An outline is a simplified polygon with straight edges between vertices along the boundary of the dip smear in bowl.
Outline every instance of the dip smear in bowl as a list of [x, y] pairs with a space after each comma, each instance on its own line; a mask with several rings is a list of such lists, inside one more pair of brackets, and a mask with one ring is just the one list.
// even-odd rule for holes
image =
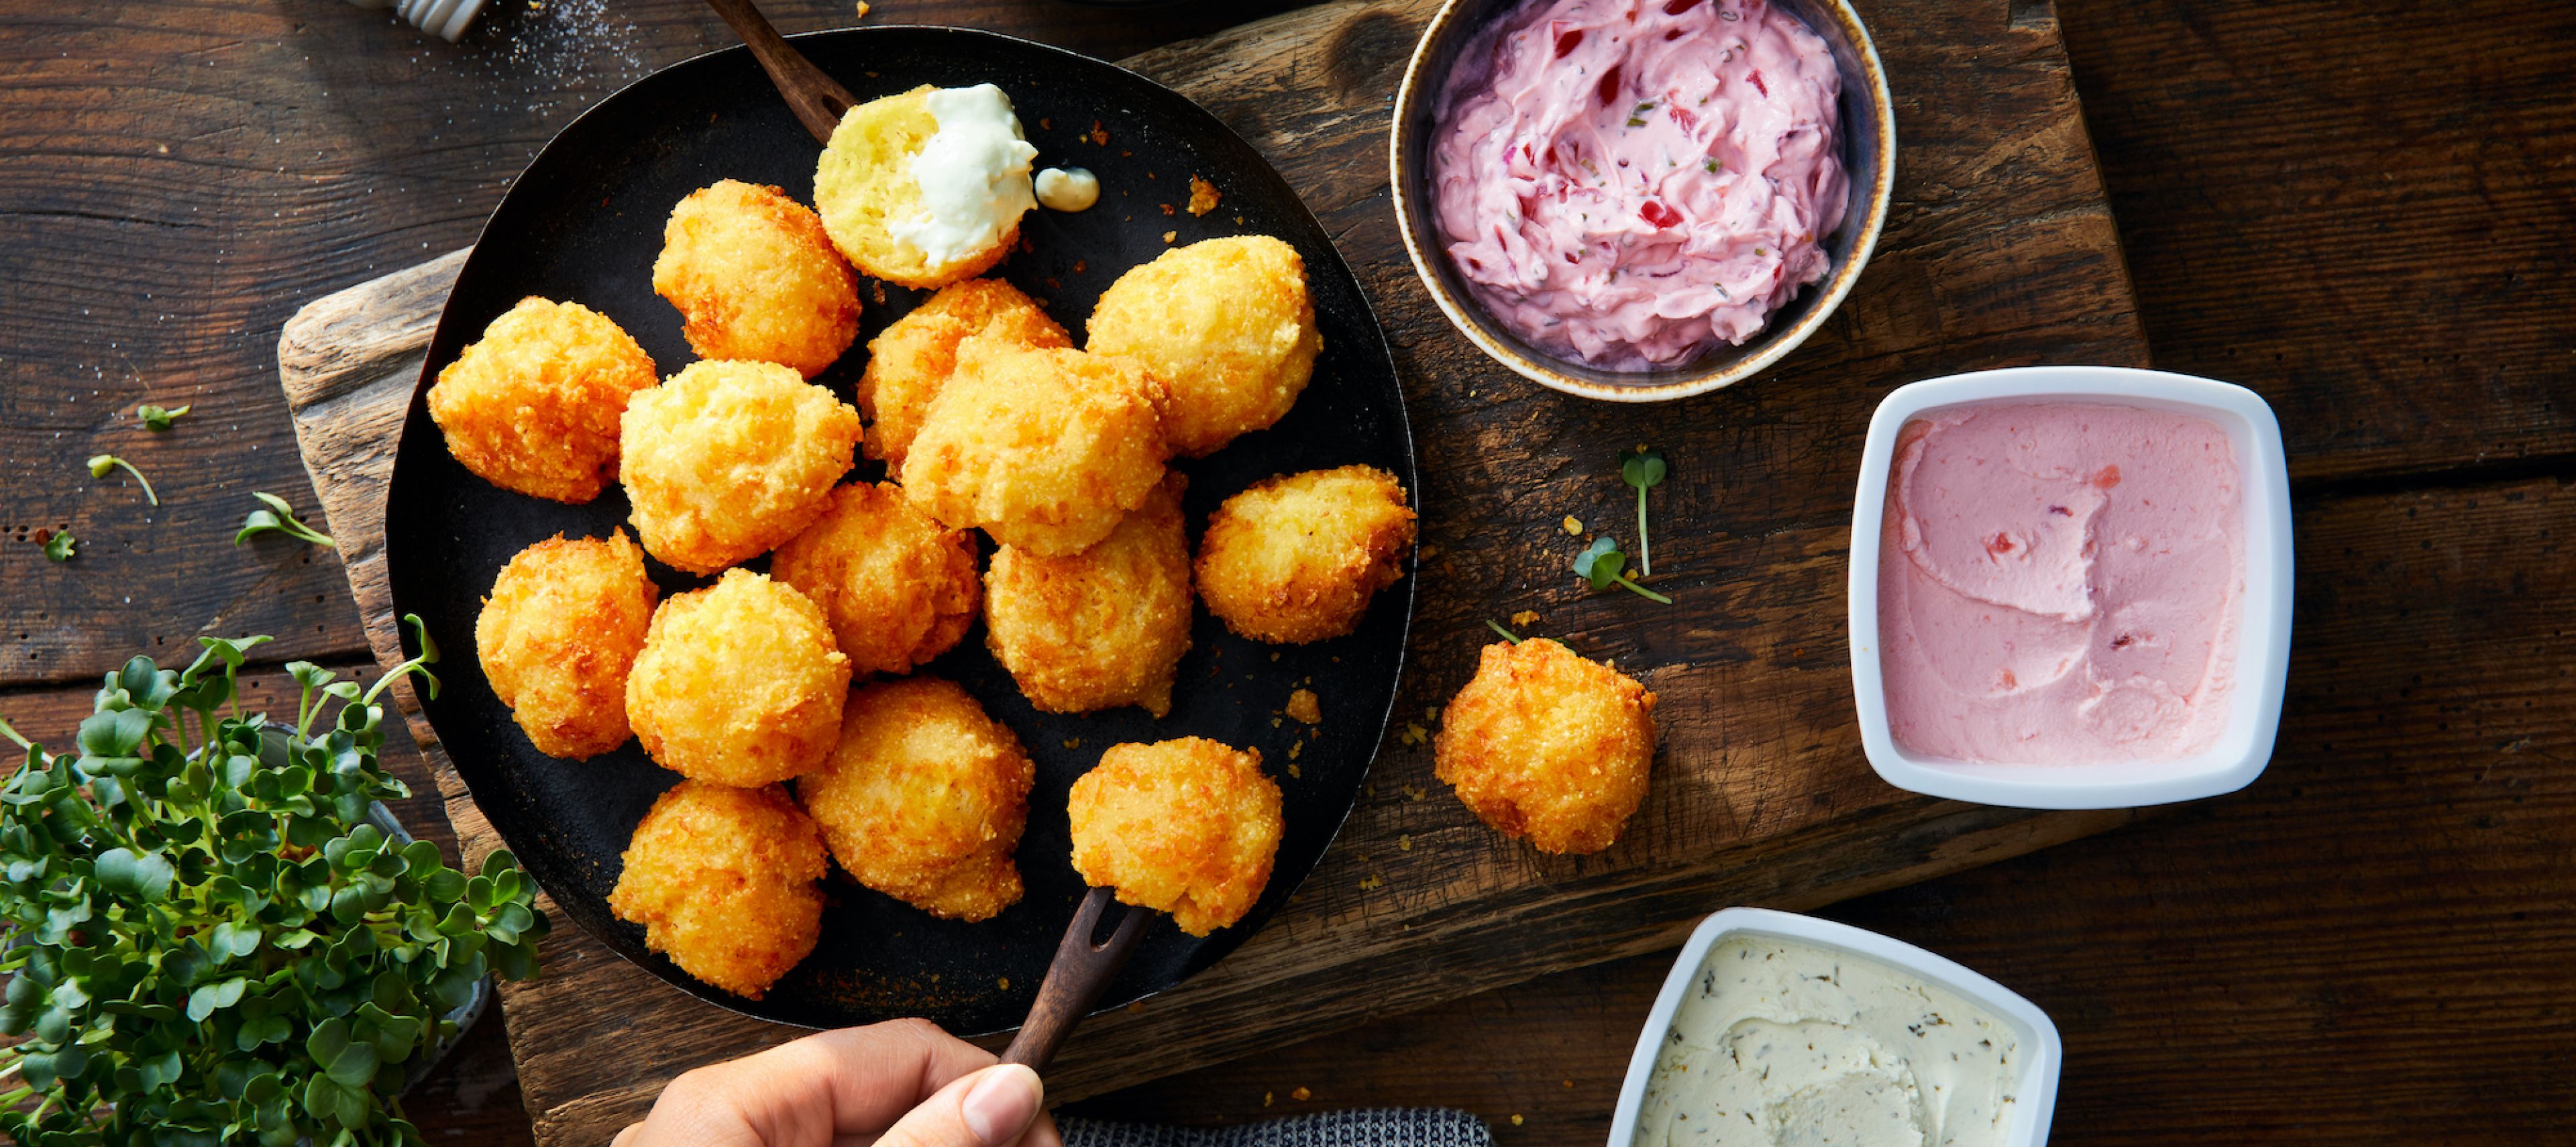
[[1469, 41], [1437, 101], [1430, 160], [1439, 242], [1477, 300], [1496, 321], [1533, 345], [1601, 369], [1640, 372], [1688, 365], [1713, 347], [1745, 343], [1763, 330], [1771, 314], [1832, 269], [1819, 240], [1841, 224], [1849, 194], [1838, 137], [1841, 78], [1827, 43], [1793, 17], [1759, 0], [1531, 0]]

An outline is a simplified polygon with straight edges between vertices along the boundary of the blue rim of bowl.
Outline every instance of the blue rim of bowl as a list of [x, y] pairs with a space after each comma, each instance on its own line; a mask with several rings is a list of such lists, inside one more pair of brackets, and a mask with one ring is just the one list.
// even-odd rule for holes
[[1488, 356], [1524, 377], [1562, 392], [1605, 401], [1645, 403], [1681, 399], [1726, 387], [1758, 375], [1797, 348], [1829, 319], [1853, 287], [1874, 251], [1890, 211], [1896, 152], [1893, 99], [1873, 39], [1849, 0], [1813, 0], [1816, 6], [1829, 11], [1854, 50], [1875, 115], [1879, 162], [1873, 174], [1862, 217], [1843, 226], [1859, 227], [1851, 251], [1819, 286], [1817, 300], [1785, 328], [1763, 330], [1758, 348], [1750, 355], [1716, 365], [1655, 374], [1679, 375], [1660, 382], [1603, 381], [1616, 375], [1540, 352], [1503, 333], [1476, 302], [1452, 290], [1432, 260], [1440, 253], [1416, 234], [1408, 204], [1406, 153], [1408, 112], [1418, 99], [1436, 99], [1454, 59], [1443, 67], [1427, 60], [1430, 45], [1457, 16], [1462, 0], [1446, 0], [1422, 29], [1393, 103], [1388, 156], [1392, 204], [1405, 249], [1417, 276], [1452, 326]]

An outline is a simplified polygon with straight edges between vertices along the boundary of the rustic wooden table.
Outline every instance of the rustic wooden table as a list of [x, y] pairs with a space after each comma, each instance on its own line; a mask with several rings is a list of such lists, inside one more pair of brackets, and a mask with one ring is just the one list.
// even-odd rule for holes
[[[1825, 914], [1933, 947], [2015, 986], [2055, 1015], [2068, 1043], [2060, 1142], [2522, 1142], [2560, 1138], [2576, 1105], [2576, 923], [2576, 727], [2570, 724], [2576, 570], [2559, 547], [2576, 522], [2576, 278], [2560, 255], [2576, 224], [2576, 10], [2555, 2], [2349, 5], [2320, 0], [2225, 4], [2072, 3], [2060, 13], [2158, 365], [2253, 385], [2276, 406], [2289, 441], [2302, 562], [2296, 656], [2279, 757], [2254, 789], [2028, 857], [1841, 905]], [[278, 633], [275, 654], [355, 667], [367, 659], [345, 583], [329, 553], [224, 545], [254, 488], [312, 505], [274, 379], [277, 327], [312, 297], [468, 243], [488, 206], [553, 129], [628, 78], [725, 41], [694, 0], [508, 0], [458, 49], [338, 3], [49, 5], [0, 0], [0, 588], [0, 707], [23, 727], [67, 728], [103, 667], [199, 631]], [[1662, 960], [1650, 956], [1572, 972], [1083, 1103], [1086, 1115], [1209, 1122], [1360, 1103], [1446, 1103], [1479, 1110], [1508, 1145], [1596, 1143]], [[1113, 57], [1279, 10], [1278, 2], [1115, 13], [1034, 0], [884, 0], [877, 18], [984, 25]], [[527, 1137], [499, 1027], [487, 1024], [411, 1108], [432, 1136]], [[106, 449], [173, 476], [160, 511], [105, 516], [79, 460]], [[200, 403], [189, 433], [149, 441], [124, 413], [141, 400]], [[26, 537], [92, 518], [80, 563], [52, 568]], [[848, 23], [842, 1], [772, 2], [789, 31]], [[2047, 20], [2048, 0], [1962, 0]]]

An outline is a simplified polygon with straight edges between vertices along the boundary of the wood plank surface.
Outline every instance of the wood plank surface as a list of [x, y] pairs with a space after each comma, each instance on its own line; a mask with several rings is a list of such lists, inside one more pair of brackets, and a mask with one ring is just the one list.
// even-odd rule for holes
[[[365, 659], [346, 585], [329, 553], [225, 544], [254, 488], [312, 507], [272, 371], [277, 325], [302, 302], [470, 240], [488, 208], [552, 130], [626, 79], [723, 42], [695, 0], [552, 0], [539, 12], [504, 3], [454, 47], [342, 4], [214, 5], [188, 0], [69, 6], [0, 0], [0, 357], [0, 589], [0, 713], [60, 689], [82, 710], [97, 670], [203, 630], [284, 632], [292, 655]], [[2391, 514], [2386, 547], [2364, 548], [2393, 608], [2332, 613], [2303, 598], [2291, 720], [2305, 742], [2370, 722], [2380, 756], [2359, 770], [2337, 755], [2292, 749], [2251, 792], [2039, 854], [1839, 905], [1830, 914], [1936, 947], [2025, 989], [2056, 1011], [2074, 1050], [2057, 1143], [2554, 1143], [2576, 1101], [2553, 1066], [2576, 1058], [2563, 926], [2576, 798], [2541, 781], [2566, 758], [2565, 622], [2523, 611], [2554, 569], [2518, 546], [2471, 551], [2486, 580], [2439, 579], [2404, 546], [2442, 537]], [[2329, 1], [2083, 0], [2064, 6], [2066, 38], [2159, 365], [2246, 382], [2283, 410], [2303, 521], [2314, 498], [2435, 486], [2435, 494], [2569, 470], [2566, 394], [2576, 391], [2576, 278], [2558, 253], [2576, 205], [2576, 37], [2556, 0], [2357, 6]], [[1316, 1103], [1469, 1103], [1517, 1145], [1597, 1144], [1628, 1041], [1663, 961], [1650, 956], [1532, 981], [1283, 1053], [1276, 1081], [1241, 1066], [1089, 1101], [1091, 1114], [1240, 1121], [1293, 1108], [1287, 1087], [1312, 1084]], [[1107, 11], [1038, 0], [877, 0], [878, 19], [987, 26], [1113, 58], [1286, 6], [1279, 1]], [[436, 1141], [523, 1142], [529, 1129], [495, 1040], [470, 1047], [409, 1109]], [[2326, 638], [2394, 666], [2424, 660], [2425, 684], [2378, 677], [2314, 720], [2306, 650]], [[89, 483], [80, 459], [103, 448], [134, 456], [191, 515], [151, 514], [121, 486]], [[174, 392], [201, 412], [168, 437], [144, 436], [121, 413]], [[763, 7], [791, 31], [849, 23], [844, 0], [771, 0]], [[65, 521], [91, 543], [71, 566], [52, 567], [18, 538]], [[2531, 675], [2432, 687], [2485, 655]], [[2354, 592], [2316, 587], [2340, 556], [2302, 550], [2305, 594]], [[2017, 16], [2047, 19], [2046, 0], [2014, 0]]]
[[[1839, 617], [1850, 475], [1870, 408], [1891, 384], [1949, 370], [2049, 359], [2142, 362], [2143, 347], [2053, 24], [1926, 3], [1886, 5], [1879, 44], [1912, 117], [1893, 215], [1869, 275], [1822, 335], [1770, 377], [1720, 395], [1654, 410], [1586, 403], [1511, 384], [1444, 323], [1402, 259], [1383, 187], [1384, 96], [1432, 3], [1344, 0], [1137, 57], [1130, 64], [1200, 99], [1275, 160], [1362, 270], [1398, 356], [1426, 466], [1422, 602], [1401, 723], [1341, 841], [1278, 919], [1219, 967], [1154, 1002], [1086, 1023], [1049, 1075], [1053, 1095], [1074, 1097], [1551, 971], [1667, 946], [1706, 908], [1734, 901], [1809, 906], [2026, 851], [2126, 821], [2126, 811], [2045, 814], [1934, 801], [1891, 791], [1869, 772], [1853, 738]], [[1487, 617], [1538, 611], [1534, 628], [1619, 662], [1665, 696], [1662, 774], [1625, 842], [1599, 859], [1548, 859], [1483, 829], [1435, 784], [1417, 731], [1468, 672]], [[505, 990], [523, 1089], [542, 1140], [593, 1141], [638, 1116], [671, 1073], [786, 1038], [787, 1030], [718, 1013], [650, 979], [569, 926], [550, 941], [545, 979]], [[333, 518], [365, 629], [380, 658], [400, 656], [380, 555], [383, 476], [448, 259], [318, 301], [286, 324], [278, 356], [302, 451]], [[1557, 525], [1567, 515], [1618, 522], [1627, 503], [1610, 455], [1642, 439], [1667, 445], [1682, 467], [1663, 502], [1662, 589], [1681, 599], [1672, 609], [1582, 592], [1563, 565], [1578, 543]], [[469, 855], [497, 843], [442, 759], [432, 730], [414, 720]], [[1991, 58], [1959, 49], [1998, 41], [2017, 50]], [[1753, 472], [1766, 481], [1748, 490], [1720, 477]]]

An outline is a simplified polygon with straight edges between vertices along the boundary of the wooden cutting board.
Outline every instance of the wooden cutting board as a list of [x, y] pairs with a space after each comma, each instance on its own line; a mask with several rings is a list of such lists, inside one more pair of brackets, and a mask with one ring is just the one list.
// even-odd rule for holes
[[[1861, 757], [1850, 700], [1842, 598], [1853, 477], [1869, 411], [1894, 384], [1958, 370], [2044, 362], [2146, 363], [2146, 346], [2054, 16], [2047, 0], [1862, 0], [1898, 98], [1895, 207], [1873, 263], [1830, 325], [1770, 375], [1711, 396], [1648, 408], [1589, 403], [1544, 391], [1494, 366], [1446, 326], [1404, 259], [1386, 195], [1386, 118], [1406, 56], [1436, 0], [1341, 0], [1126, 60], [1205, 104], [1271, 157], [1336, 237], [1372, 295], [1404, 376], [1426, 484], [1418, 615], [1406, 684], [1369, 787], [1333, 849], [1280, 916], [1228, 960], [1178, 990], [1084, 1025], [1050, 1076], [1053, 1099], [1090, 1094], [1570, 967], [1671, 946], [1706, 912], [1738, 902], [1799, 909], [1984, 863], [2123, 823], [2128, 812], [2032, 813], [1925, 799], [1884, 786]], [[1640, 677], [1660, 694], [1664, 742], [1648, 802], [1619, 846], [1593, 859], [1546, 858], [1483, 829], [1432, 779], [1426, 733], [1490, 636], [1481, 622], [1527, 611], [1521, 631], [1557, 636]], [[297, 432], [379, 659], [400, 657], [382, 555], [384, 497], [397, 434], [460, 252], [314, 302], [285, 326], [278, 356]], [[543, 980], [502, 991], [523, 1092], [542, 1141], [595, 1144], [640, 1115], [672, 1074], [797, 1035], [695, 1002], [563, 924], [546, 946]], [[1643, 442], [1666, 449], [1676, 476], [1654, 495], [1655, 582], [1676, 604], [1585, 592], [1570, 574], [1569, 517], [1632, 542], [1635, 503], [1611, 464], [1614, 450]], [[469, 855], [500, 845], [405, 692], [402, 700]]]

